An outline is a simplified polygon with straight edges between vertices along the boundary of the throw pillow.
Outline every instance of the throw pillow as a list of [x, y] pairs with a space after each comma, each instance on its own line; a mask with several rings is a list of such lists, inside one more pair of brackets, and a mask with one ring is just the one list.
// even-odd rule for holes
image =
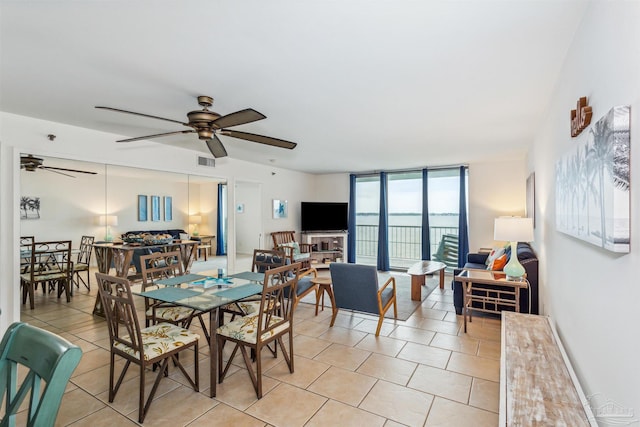
[[503, 270], [503, 269], [507, 262], [507, 256], [508, 255], [504, 254], [492, 261], [492, 262], [487, 268], [488, 270], [499, 271]]
[[[491, 250], [491, 251], [485, 263], [488, 266], [492, 264], [494, 260], [501, 256], [505, 253], [505, 248], [503, 247], [496, 247]], [[490, 269], [489, 267], [486, 269]]]
[[[293, 256], [301, 254], [300, 253], [300, 248], [298, 243], [294, 241], [295, 242], [290, 242], [284, 243], [279, 245], [280, 248], [291, 248], [291, 251]], [[289, 253], [286, 249], [284, 253]]]

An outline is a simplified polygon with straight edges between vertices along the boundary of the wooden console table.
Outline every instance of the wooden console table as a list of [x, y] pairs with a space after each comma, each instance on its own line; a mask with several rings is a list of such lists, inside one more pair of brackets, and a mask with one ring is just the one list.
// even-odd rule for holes
[[[479, 270], [469, 269], [462, 272], [454, 278], [462, 283], [463, 291], [463, 305], [462, 309], [464, 322], [464, 332], [467, 333], [467, 316], [472, 322], [472, 310], [497, 314], [501, 311], [503, 307], [512, 307], [518, 313], [520, 309], [520, 288], [528, 288], [528, 282], [525, 280], [511, 280], [507, 278], [506, 274], [500, 271]], [[474, 301], [480, 303], [478, 308], [473, 306]]]
[[549, 425], [584, 426], [597, 426], [596, 420], [581, 389], [558, 335], [548, 317], [503, 311], [501, 329], [500, 397], [499, 414], [499, 426]]

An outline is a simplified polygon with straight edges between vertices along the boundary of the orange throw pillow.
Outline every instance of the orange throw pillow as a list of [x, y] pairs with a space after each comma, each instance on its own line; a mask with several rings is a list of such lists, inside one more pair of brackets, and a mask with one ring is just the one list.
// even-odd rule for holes
[[488, 269], [495, 271], [500, 271], [503, 269], [507, 262], [507, 256], [508, 255], [504, 254], [494, 260], [490, 265]]

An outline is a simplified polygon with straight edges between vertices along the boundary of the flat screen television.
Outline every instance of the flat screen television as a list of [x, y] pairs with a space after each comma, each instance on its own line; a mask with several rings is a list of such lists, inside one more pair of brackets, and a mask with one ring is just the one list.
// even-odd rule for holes
[[340, 231], [344, 231], [348, 229], [348, 203], [344, 202], [301, 202], [301, 231], [306, 232], [317, 232]]

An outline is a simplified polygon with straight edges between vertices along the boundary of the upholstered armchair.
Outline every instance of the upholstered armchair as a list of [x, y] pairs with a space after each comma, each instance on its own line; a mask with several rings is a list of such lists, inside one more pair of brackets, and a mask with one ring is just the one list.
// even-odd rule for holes
[[396, 289], [395, 278], [391, 277], [379, 288], [378, 283], [378, 274], [375, 266], [341, 263], [330, 263], [330, 270], [336, 307], [375, 314], [379, 317], [375, 336], [379, 335], [385, 314], [393, 304], [394, 310], [394, 318], [397, 318]]

